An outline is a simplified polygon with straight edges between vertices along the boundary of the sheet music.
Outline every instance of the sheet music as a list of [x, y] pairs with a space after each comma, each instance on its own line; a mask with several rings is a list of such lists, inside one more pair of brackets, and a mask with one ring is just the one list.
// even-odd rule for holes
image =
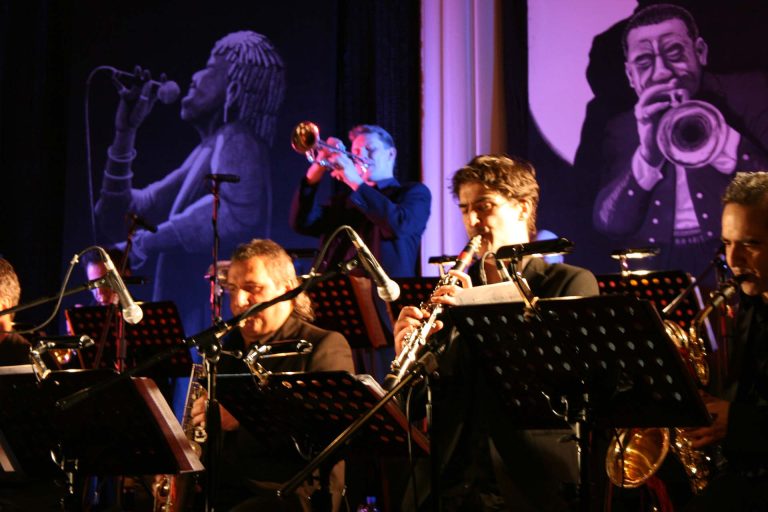
[[459, 306], [475, 305], [490, 304], [506, 302], [521, 302], [522, 298], [515, 284], [512, 281], [474, 287], [461, 290], [456, 296]]

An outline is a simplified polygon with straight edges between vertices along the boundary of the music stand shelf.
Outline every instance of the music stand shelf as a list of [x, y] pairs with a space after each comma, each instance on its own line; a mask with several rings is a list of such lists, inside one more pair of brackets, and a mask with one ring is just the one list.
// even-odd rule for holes
[[[134, 325], [124, 323], [125, 333], [127, 370], [159, 353], [184, 345], [185, 335], [178, 311], [174, 303], [169, 301], [140, 303], [144, 314], [142, 321]], [[87, 334], [97, 342], [97, 346], [80, 351], [86, 368], [109, 369], [116, 367], [118, 333], [117, 322], [109, 318], [114, 306], [87, 306], [67, 309], [65, 313], [71, 332], [78, 335]], [[188, 350], [178, 350], [172, 356], [153, 367], [145, 375], [152, 377], [183, 377], [189, 375], [192, 362]], [[98, 354], [98, 342], [102, 339], [105, 323], [110, 323], [100, 358]], [[95, 362], [99, 357], [98, 366]]]

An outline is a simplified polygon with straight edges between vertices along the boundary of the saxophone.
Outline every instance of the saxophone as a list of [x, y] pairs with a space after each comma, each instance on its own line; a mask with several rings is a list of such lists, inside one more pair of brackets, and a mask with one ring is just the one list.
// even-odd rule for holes
[[[421, 304], [420, 308], [429, 313], [428, 317], [421, 323], [419, 327], [412, 331], [404, 338], [401, 352], [391, 364], [394, 380], [390, 379], [392, 387], [403, 379], [422, 354], [422, 349], [426, 344], [427, 338], [438, 316], [443, 310], [443, 306], [428, 301]], [[482, 240], [482, 235], [475, 235], [468, 243], [456, 259], [453, 269], [463, 271], [471, 264], [473, 256], [477, 251]], [[447, 273], [440, 278], [435, 288], [436, 289], [442, 286], [456, 284], [459, 279]]]
[[[160, 475], [152, 485], [154, 499], [153, 512], [179, 512], [185, 509], [190, 492], [193, 477], [189, 475]], [[202, 454], [202, 445], [207, 439], [207, 433], [201, 425], [191, 426], [191, 412], [194, 402], [205, 394], [205, 388], [199, 381], [207, 376], [203, 364], [193, 364], [187, 393], [185, 401], [184, 410], [181, 426], [194, 452], [199, 458]]]
[[[606, 456], [606, 470], [610, 480], [615, 486], [633, 488], [643, 484], [657, 472], [670, 449], [679, 459], [685, 470], [694, 494], [698, 494], [706, 488], [709, 482], [712, 463], [708, 454], [704, 451], [692, 447], [684, 429], [678, 428], [671, 429], [663, 428], [646, 428], [644, 429], [621, 429], [610, 444]], [[663, 320], [666, 332], [681, 353], [698, 384], [702, 387], [709, 385], [709, 368], [705, 343], [699, 333], [706, 318], [721, 304], [732, 297], [738, 289], [740, 279], [736, 278], [721, 285], [703, 309], [699, 311], [692, 321], [688, 332], [670, 320]]]

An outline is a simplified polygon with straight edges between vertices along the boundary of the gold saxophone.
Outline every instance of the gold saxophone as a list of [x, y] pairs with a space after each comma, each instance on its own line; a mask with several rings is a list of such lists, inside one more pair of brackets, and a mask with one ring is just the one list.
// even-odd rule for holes
[[[428, 312], [429, 316], [423, 320], [419, 327], [409, 333], [403, 340], [403, 345], [400, 353], [391, 364], [392, 376], [394, 380], [388, 378], [388, 383], [392, 386], [396, 385], [410, 370], [422, 354], [422, 349], [426, 344], [426, 340], [438, 316], [443, 310], [442, 305], [428, 301], [421, 304], [420, 308]], [[475, 235], [468, 243], [456, 259], [453, 269], [462, 271], [469, 266], [482, 241], [482, 235]], [[447, 273], [439, 279], [435, 289], [445, 285], [456, 284], [457, 278]]]
[[[152, 484], [154, 500], [153, 512], [179, 512], [185, 509], [190, 493], [193, 475], [162, 475]], [[181, 426], [194, 452], [200, 458], [202, 454], [202, 445], [207, 439], [207, 433], [201, 425], [191, 426], [191, 412], [194, 402], [204, 394], [205, 388], [199, 381], [207, 376], [203, 364], [193, 364], [187, 393], [185, 401], [184, 410]]]
[[[690, 439], [686, 435], [684, 429], [650, 428], [637, 428], [635, 429], [620, 429], [615, 437], [610, 442], [606, 456], [606, 470], [609, 478], [613, 484], [620, 487], [635, 488], [644, 484], [661, 466], [670, 449], [678, 458], [686, 471], [693, 493], [698, 494], [705, 489], [709, 482], [711, 471], [711, 461], [706, 452], [692, 447]], [[733, 296], [738, 289], [738, 281], [732, 280], [723, 284], [706, 305], [693, 319], [688, 332], [670, 320], [664, 320], [666, 332], [684, 357], [698, 384], [702, 387], [708, 386], [710, 374], [705, 343], [699, 333], [706, 318], [722, 303]]]

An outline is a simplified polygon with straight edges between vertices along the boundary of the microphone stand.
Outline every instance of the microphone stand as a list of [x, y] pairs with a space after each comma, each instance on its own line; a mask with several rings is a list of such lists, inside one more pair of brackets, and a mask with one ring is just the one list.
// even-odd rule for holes
[[60, 296], [63, 297], [84, 291], [89, 291], [102, 286], [106, 285], [106, 277], [102, 277], [97, 279], [91, 280], [81, 285], [64, 291], [63, 294], [58, 293], [54, 295], [45, 296], [26, 303], [15, 306], [4, 310], [0, 310], [0, 316], [26, 310], [50, 302], [58, 300]]
[[[205, 510], [213, 510], [218, 486], [218, 467], [217, 463], [221, 446], [221, 423], [216, 388], [218, 362], [221, 354], [221, 347], [217, 338], [206, 347], [198, 349], [204, 357], [204, 365], [206, 373], [208, 398], [206, 414], [206, 425], [209, 438], [208, 449], [205, 453], [207, 473], [207, 488]], [[210, 299], [212, 323], [214, 327], [222, 323], [221, 308], [221, 298], [218, 269], [220, 239], [218, 231], [218, 215], [220, 207], [220, 184], [224, 182], [238, 182], [240, 177], [233, 175], [212, 173], [206, 175], [203, 179], [210, 180], [213, 203], [212, 218], [211, 218], [213, 238], [212, 245], [212, 271], [210, 275]], [[229, 332], [232, 327], [223, 332]]]

